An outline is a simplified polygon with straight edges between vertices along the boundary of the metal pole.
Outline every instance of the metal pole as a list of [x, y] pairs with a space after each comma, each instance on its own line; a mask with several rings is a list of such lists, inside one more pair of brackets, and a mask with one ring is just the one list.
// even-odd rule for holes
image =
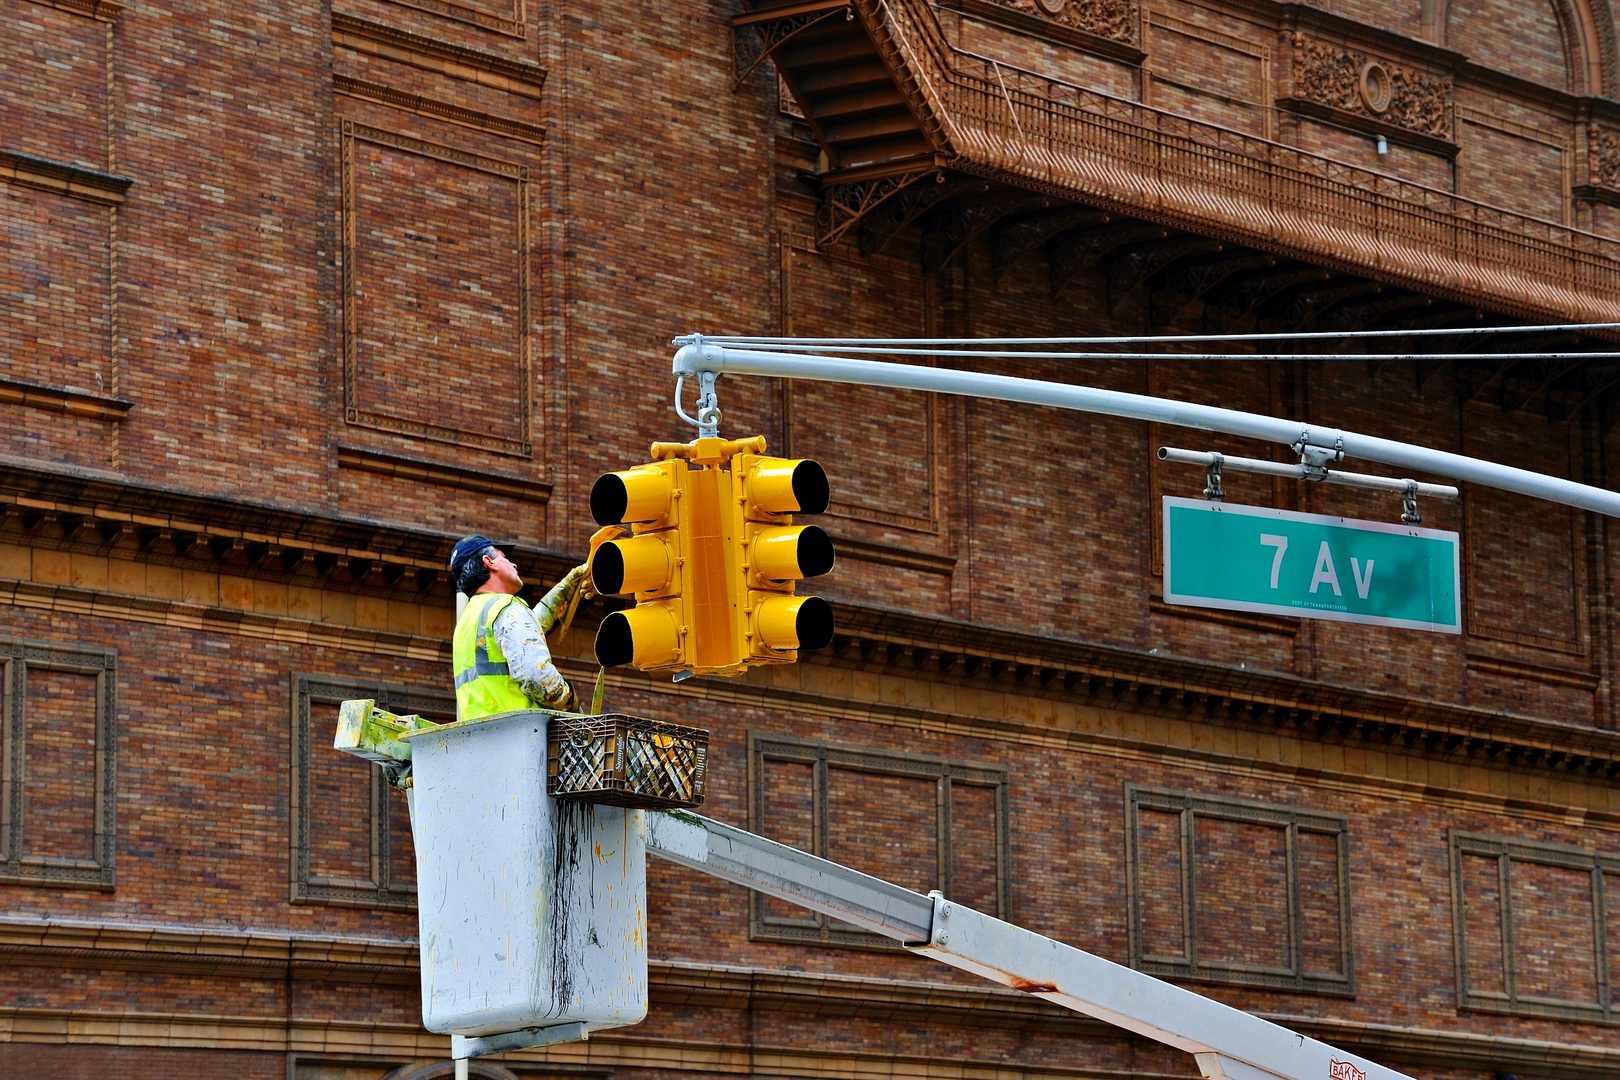
[[811, 380], [952, 394], [1058, 408], [1193, 428], [1292, 446], [1314, 465], [1354, 457], [1418, 472], [1474, 483], [1620, 518], [1620, 493], [1456, 454], [1337, 429], [1232, 410], [1103, 389], [974, 372], [815, 355], [798, 355], [766, 350], [733, 349], [696, 338], [684, 339], [674, 358], [674, 374], [684, 377], [709, 372]]
[[[1402, 494], [1408, 491], [1408, 480], [1345, 472], [1337, 470], [1314, 472], [1309, 465], [1238, 457], [1161, 446], [1158, 451], [1158, 458], [1169, 462], [1194, 465], [1207, 469], [1218, 463], [1223, 471], [1276, 476]], [[1457, 487], [1415, 482], [1413, 494], [1446, 500], [1455, 500], [1459, 493]]]

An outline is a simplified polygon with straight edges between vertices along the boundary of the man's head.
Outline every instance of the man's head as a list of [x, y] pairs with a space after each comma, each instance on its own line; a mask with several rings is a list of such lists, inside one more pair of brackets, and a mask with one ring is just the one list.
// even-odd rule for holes
[[449, 566], [453, 580], [458, 590], [469, 597], [480, 592], [497, 592], [516, 594], [524, 585], [516, 568], [499, 545], [482, 535], [472, 534], [458, 542], [452, 552]]

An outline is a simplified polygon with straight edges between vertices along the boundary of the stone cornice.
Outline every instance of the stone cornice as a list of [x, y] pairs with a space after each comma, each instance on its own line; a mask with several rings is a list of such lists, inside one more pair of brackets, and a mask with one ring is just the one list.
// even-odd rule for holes
[[333, 44], [468, 81], [490, 86], [530, 98], [540, 97], [548, 73], [539, 65], [510, 59], [448, 43], [334, 10], [332, 17]]
[[114, 206], [124, 204], [127, 192], [134, 179], [23, 153], [0, 150], [0, 181], [63, 195], [102, 205]]
[[1000, 682], [1025, 695], [1072, 698], [1118, 711], [1197, 716], [1202, 722], [1270, 731], [1296, 731], [1312, 739], [1366, 743], [1432, 756], [1450, 756], [1610, 777], [1620, 773], [1620, 734], [1612, 731], [1382, 693], [1205, 661], [1162, 656], [1101, 644], [1062, 641], [1005, 630], [840, 603], [838, 632], [831, 649], [833, 662], [858, 662], [884, 670], [916, 673], [933, 681], [957, 679]]
[[[349, 587], [425, 596], [437, 587], [448, 600], [446, 558], [458, 535], [242, 499], [232, 495], [195, 493], [93, 469], [51, 465], [0, 455], [0, 541], [64, 550], [92, 552], [264, 577], [315, 580], [325, 587]], [[522, 557], [543, 574], [561, 575], [571, 563], [551, 553], [520, 545]]]
[[50, 412], [58, 412], [77, 417], [117, 422], [126, 419], [132, 405], [130, 401], [69, 389], [42, 385], [0, 376], [0, 403], [19, 405]]
[[[345, 983], [412, 986], [418, 981], [418, 943], [413, 939], [360, 939], [259, 930], [250, 931], [157, 924], [25, 919], [0, 917], [0, 959], [17, 966], [259, 978], [293, 978]], [[1117, 1029], [1021, 993], [999, 988], [746, 968], [681, 961], [653, 960], [649, 965], [650, 999], [655, 1006], [767, 1011], [904, 1024], [941, 1024], [1085, 1038], [1117, 1038]], [[1489, 1069], [1493, 1067], [1594, 1080], [1620, 1072], [1620, 1050], [1541, 1040], [1510, 1038], [1284, 1014], [1264, 1014], [1277, 1023], [1375, 1059], [1394, 1063]]]
[[[1271, 732], [1296, 732], [1310, 740], [1366, 744], [1408, 753], [1588, 776], [1620, 776], [1620, 732], [1399, 696], [1201, 660], [1163, 656], [1105, 644], [1072, 641], [839, 601], [837, 634], [829, 652], [808, 656], [805, 662], [892, 672], [936, 682], [999, 686], [1022, 696], [1060, 698], [1120, 711], [1195, 718], [1200, 723]], [[85, 551], [248, 575], [311, 581], [325, 588], [412, 594], [423, 603], [449, 602], [445, 557], [457, 536], [410, 527], [171, 489], [109, 473], [0, 456], [0, 543]], [[540, 579], [556, 580], [579, 556], [520, 546], [518, 559]], [[77, 589], [93, 609], [96, 593]], [[406, 653], [422, 651], [408, 638]]]

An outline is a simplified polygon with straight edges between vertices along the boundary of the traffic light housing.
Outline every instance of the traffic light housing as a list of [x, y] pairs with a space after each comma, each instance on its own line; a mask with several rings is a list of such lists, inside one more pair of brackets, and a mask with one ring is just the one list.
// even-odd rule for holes
[[597, 659], [606, 667], [632, 663], [648, 671], [680, 666], [683, 659], [683, 628], [686, 623], [681, 596], [683, 556], [681, 522], [682, 499], [686, 483], [686, 462], [678, 459], [651, 463], [600, 477], [593, 486], [590, 501], [593, 518], [601, 525], [630, 526], [630, 535], [600, 543], [591, 553], [590, 570], [593, 587], [604, 596], [634, 595], [639, 603], [631, 609], [609, 613], [599, 629], [596, 644]]
[[830, 537], [816, 525], [794, 525], [792, 515], [824, 512], [829, 502], [828, 478], [815, 461], [766, 457], [764, 438], [732, 441], [706, 437], [689, 444], [654, 443], [651, 463], [600, 476], [591, 492], [592, 515], [599, 525], [629, 527], [630, 535], [597, 544], [590, 555], [593, 586], [604, 595], [635, 597], [635, 607], [607, 615], [597, 635], [596, 656], [605, 667], [628, 663], [647, 671], [736, 675], [757, 664], [794, 662], [799, 651], [824, 647], [833, 637], [832, 607], [819, 597], [795, 595], [797, 581], [829, 572], [836, 561]]
[[792, 514], [820, 514], [828, 508], [830, 491], [825, 472], [816, 461], [774, 458], [756, 454], [737, 454], [732, 461], [732, 478], [741, 530], [741, 558], [738, 569], [740, 651], [748, 661], [793, 661], [799, 649], [816, 650], [829, 644], [834, 630], [830, 605], [820, 597], [795, 595], [797, 581], [830, 573], [836, 558], [830, 538], [818, 525], [792, 525]]

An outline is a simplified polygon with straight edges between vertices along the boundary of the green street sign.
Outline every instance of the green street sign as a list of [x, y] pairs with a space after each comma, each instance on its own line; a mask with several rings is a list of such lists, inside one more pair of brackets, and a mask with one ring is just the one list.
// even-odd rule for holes
[[1461, 632], [1460, 534], [1393, 524], [1172, 497], [1164, 497], [1164, 600], [1171, 604], [1400, 627], [1457, 634]]

